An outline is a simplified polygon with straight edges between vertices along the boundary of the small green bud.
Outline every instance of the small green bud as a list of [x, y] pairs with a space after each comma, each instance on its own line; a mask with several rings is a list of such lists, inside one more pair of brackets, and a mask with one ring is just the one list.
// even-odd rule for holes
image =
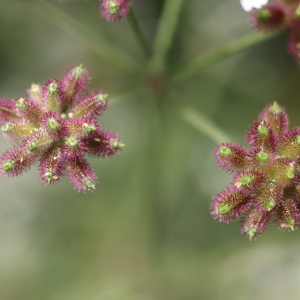
[[84, 178], [83, 182], [85, 187], [88, 189], [96, 189], [95, 186], [95, 184], [93, 180], [89, 178]]
[[260, 9], [262, 10], [258, 10], [256, 13], [256, 18], [259, 20], [265, 20], [271, 17], [271, 13], [269, 9]]
[[262, 135], [264, 136], [268, 136], [269, 132], [269, 131], [268, 127], [263, 124], [260, 124], [257, 128], [257, 132]]
[[49, 84], [48, 89], [49, 93], [56, 93], [58, 90], [58, 85], [54, 82], [53, 82]]
[[256, 234], [257, 230], [257, 228], [253, 226], [254, 227], [249, 227], [247, 231], [248, 236], [249, 234], [249, 239], [252, 240], [253, 236]]
[[25, 110], [27, 106], [26, 105], [24, 101], [24, 98], [21, 98], [17, 100], [16, 103], [16, 107], [22, 110]]
[[78, 78], [79, 77], [83, 74], [83, 66], [81, 65], [79, 66], [77, 66], [74, 70], [73, 72], [74, 76]]
[[232, 206], [227, 204], [221, 203], [218, 207], [218, 214], [221, 215], [226, 215], [232, 210]]
[[269, 161], [270, 157], [268, 154], [262, 151], [260, 151], [260, 152], [256, 154], [257, 159], [262, 162], [266, 162]]
[[287, 179], [293, 179], [295, 175], [295, 169], [294, 164], [290, 163], [288, 167], [287, 165], [285, 172], [285, 175]]
[[232, 150], [228, 147], [223, 146], [223, 147], [220, 148], [219, 153], [221, 157], [228, 157], [232, 155]]
[[270, 108], [269, 111], [272, 113], [276, 114], [280, 113], [280, 107], [277, 103], [276, 100]]
[[119, 6], [116, 2], [115, 0], [110, 0], [107, 5], [108, 9], [111, 14], [118, 14], [119, 12]]
[[12, 170], [14, 166], [15, 162], [11, 160], [7, 160], [3, 162], [2, 165], [2, 170], [6, 172], [8, 172]]
[[27, 149], [32, 152], [36, 151], [37, 150], [39, 146], [39, 142], [35, 140], [32, 141], [28, 144]]
[[95, 131], [96, 129], [95, 125], [86, 123], [85, 122], [82, 126], [83, 131], [88, 134], [89, 134]]
[[300, 135], [297, 135], [296, 138], [296, 142], [299, 146], [300, 144]]
[[111, 144], [112, 148], [116, 149], [120, 149], [126, 146], [125, 145], [125, 144], [120, 143], [118, 140], [114, 140], [110, 141], [110, 146]]
[[50, 129], [54, 130], [58, 130], [60, 129], [60, 125], [56, 119], [54, 118], [49, 118], [47, 121], [47, 125]]
[[15, 128], [14, 127], [14, 126], [8, 123], [3, 126], [1, 128], [3, 132], [3, 133], [7, 133]]
[[276, 204], [275, 200], [271, 198], [272, 199], [268, 199], [270, 200], [266, 203], [265, 208], [267, 211], [271, 211], [276, 205]]
[[97, 101], [100, 103], [104, 103], [106, 100], [108, 96], [108, 94], [99, 94], [97, 97]]
[[240, 179], [239, 181], [241, 185], [246, 186], [247, 186], [252, 183], [252, 182], [254, 178], [254, 176], [250, 175], [243, 175]]
[[70, 146], [71, 147], [76, 148], [74, 147], [78, 146], [78, 140], [76, 138], [72, 137], [68, 137], [66, 141], [66, 144]]

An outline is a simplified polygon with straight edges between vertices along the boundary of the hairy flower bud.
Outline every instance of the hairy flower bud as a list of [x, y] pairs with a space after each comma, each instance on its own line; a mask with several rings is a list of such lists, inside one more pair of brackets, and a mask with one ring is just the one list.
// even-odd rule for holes
[[74, 118], [83, 117], [95, 117], [99, 115], [106, 109], [107, 105], [107, 94], [103, 94], [100, 90], [100, 92], [93, 93], [84, 98], [74, 107], [70, 113]]
[[223, 190], [215, 196], [211, 207], [212, 209], [212, 215], [222, 221], [228, 222], [235, 219], [239, 215], [245, 211], [249, 206], [248, 197], [240, 190], [234, 187]]
[[265, 151], [269, 151], [274, 152], [276, 148], [276, 140], [275, 135], [271, 127], [270, 129], [269, 127], [265, 121], [260, 121], [262, 122], [255, 122], [247, 133], [247, 142], [255, 147], [259, 148]]
[[51, 80], [45, 83], [45, 87], [43, 89], [43, 93], [42, 98], [43, 104], [46, 109], [46, 110], [59, 113], [61, 110], [62, 96], [62, 92], [61, 92], [58, 80]]
[[283, 8], [279, 5], [277, 4], [268, 4], [270, 5], [266, 5], [259, 9], [254, 9], [251, 13], [251, 17], [250, 21], [252, 25], [253, 26], [257, 29], [263, 31], [270, 32], [274, 32], [278, 31], [284, 27], [286, 23], [285, 16], [285, 12]]
[[0, 99], [0, 120], [3, 136], [15, 141], [18, 146], [4, 153], [0, 158], [0, 173], [9, 176], [19, 175], [30, 167], [36, 160], [40, 160], [39, 167], [41, 180], [47, 184], [52, 184], [58, 181], [65, 171], [74, 187], [79, 191], [85, 192], [94, 190], [97, 178], [85, 159], [87, 154], [104, 158], [111, 156], [120, 151], [123, 145], [115, 133], [101, 130], [96, 117], [107, 107], [106, 94], [99, 92], [88, 93], [87, 86], [89, 80], [87, 71], [82, 65], [69, 69], [62, 79], [49, 80], [43, 85], [32, 85], [28, 91], [30, 99], [21, 98], [14, 100]]
[[[218, 163], [223, 169], [235, 172], [231, 188], [223, 190], [213, 198], [212, 207], [212, 214], [221, 221], [227, 222], [235, 219], [238, 215], [241, 216], [242, 226], [242, 232], [249, 236], [250, 239], [259, 235], [263, 232], [271, 220], [278, 224], [281, 229], [291, 229], [298, 228], [300, 223], [300, 215], [299, 211], [300, 203], [300, 172], [299, 168], [300, 156], [300, 129], [296, 128], [288, 130], [288, 119], [284, 109], [275, 102], [273, 104], [266, 107], [247, 133], [247, 140], [250, 149], [242, 148], [245, 154], [245, 162], [241, 170], [232, 165], [234, 149], [241, 149], [237, 143], [232, 148], [233, 143], [222, 144], [217, 147], [214, 153]], [[244, 207], [250, 208], [245, 212]], [[242, 203], [242, 208], [238, 207]]]
[[248, 155], [246, 150], [241, 146], [237, 144], [233, 143], [224, 143], [220, 145], [214, 150], [214, 156], [216, 161], [219, 165], [222, 168], [227, 171], [232, 172], [238, 170], [243, 170], [246, 168], [248, 159]]
[[251, 207], [250, 209], [246, 211], [241, 220], [241, 225], [242, 227], [241, 232], [246, 234], [249, 238], [251, 241], [253, 237], [255, 238], [263, 233], [270, 221], [271, 215], [270, 213], [264, 213], [254, 207]]
[[101, 4], [101, 10], [102, 14], [107, 20], [108, 21], [113, 21], [111, 22], [119, 21], [123, 20], [127, 15], [129, 13], [131, 4], [128, 0], [103, 0]]

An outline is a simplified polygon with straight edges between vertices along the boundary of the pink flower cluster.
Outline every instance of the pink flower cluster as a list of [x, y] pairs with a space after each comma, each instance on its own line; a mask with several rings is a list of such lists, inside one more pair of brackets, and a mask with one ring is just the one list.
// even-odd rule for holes
[[278, 225], [279, 229], [288, 230], [300, 227], [300, 169], [299, 165], [300, 159], [300, 127], [288, 130], [288, 119], [284, 109], [275, 103], [266, 107], [247, 132], [246, 140], [249, 145], [247, 148], [232, 142], [220, 144], [214, 151], [214, 157], [221, 168], [234, 174], [231, 186], [223, 190], [214, 196], [211, 207], [213, 216], [221, 221], [227, 222], [232, 221], [241, 215], [241, 232], [246, 234], [250, 238], [260, 236], [272, 220]]
[[15, 147], [3, 153], [0, 159], [0, 173], [9, 176], [17, 176], [24, 172], [35, 162], [39, 159], [39, 171], [41, 180], [47, 184], [57, 183], [65, 171], [73, 186], [79, 191], [85, 192], [93, 190], [98, 179], [86, 160], [86, 155], [91, 155], [99, 157], [109, 157], [117, 153], [123, 147], [118, 137], [113, 133], [102, 129], [96, 118], [107, 108], [107, 95], [98, 90], [88, 94], [87, 89], [89, 78], [87, 70], [80, 65], [69, 69], [61, 81], [57, 79], [46, 81], [44, 85], [33, 84], [28, 91], [29, 98], [21, 97], [15, 100], [5, 99], [0, 99], [0, 125], [4, 136], [15, 143]]
[[256, 30], [267, 32], [274, 32], [279, 31], [283, 29], [288, 29], [289, 33], [288, 42], [288, 50], [295, 58], [300, 59], [300, 0], [275, 0], [273, 3], [262, 6], [260, 9], [253, 9], [251, 12], [250, 22]]
[[[123, 20], [128, 14], [130, 10], [131, 2], [128, 0], [100, 0], [100, 11], [103, 17], [104, 17], [109, 21], [114, 22]], [[73, 0], [60, 0], [58, 1], [64, 2], [75, 1]]]

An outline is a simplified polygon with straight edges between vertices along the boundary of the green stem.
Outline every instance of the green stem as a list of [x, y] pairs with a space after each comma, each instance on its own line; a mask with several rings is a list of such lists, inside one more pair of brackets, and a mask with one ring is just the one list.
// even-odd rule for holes
[[153, 55], [150, 62], [149, 68], [151, 72], [160, 72], [164, 70], [165, 66], [165, 59], [167, 54], [169, 50], [174, 36], [177, 23], [178, 23], [180, 11], [183, 4], [185, 0], [165, 0], [165, 2], [162, 14], [160, 21], [158, 25], [157, 33], [154, 40], [153, 49]]
[[149, 56], [149, 52], [145, 41], [142, 34], [140, 27], [134, 12], [133, 8], [131, 8], [129, 13], [127, 17], [128, 22], [134, 37], [136, 43], [139, 49], [142, 59], [144, 60]]
[[219, 127], [206, 117], [198, 111], [198, 112], [194, 109], [190, 107], [186, 107], [182, 109], [180, 113], [182, 118], [193, 127], [209, 138], [213, 141], [217, 143], [220, 143], [232, 140], [219, 128]]
[[99, 35], [93, 32], [88, 28], [83, 26], [83, 25], [54, 7], [54, 6], [42, 0], [36, 1], [21, 1], [19, 2], [29, 6], [29, 8], [35, 10], [38, 14], [52, 22], [64, 31], [82, 42], [89, 47], [106, 60], [122, 69], [127, 70], [131, 70], [137, 68], [136, 62], [129, 56], [119, 48], [115, 46], [99, 36]]
[[265, 41], [275, 35], [259, 33], [256, 32], [243, 37], [236, 41], [230, 43], [215, 51], [211, 51], [207, 54], [201, 55], [192, 62], [182, 66], [176, 68], [170, 72], [170, 79], [174, 82], [186, 79], [194, 75], [200, 71], [213, 65], [233, 55], [256, 45]]

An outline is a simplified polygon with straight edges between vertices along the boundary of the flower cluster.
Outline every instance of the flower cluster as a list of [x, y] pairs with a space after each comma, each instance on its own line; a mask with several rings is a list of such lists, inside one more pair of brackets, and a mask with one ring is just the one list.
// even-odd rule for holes
[[112, 132], [103, 130], [96, 119], [107, 107], [107, 95], [98, 90], [87, 94], [87, 86], [89, 82], [88, 71], [80, 65], [69, 69], [61, 81], [57, 79], [46, 81], [44, 85], [33, 84], [28, 91], [29, 98], [21, 97], [15, 100], [5, 99], [0, 99], [0, 125], [4, 136], [15, 143], [15, 147], [5, 152], [0, 158], [0, 173], [9, 176], [17, 176], [27, 170], [35, 161], [39, 160], [39, 171], [41, 180], [47, 184], [52, 184], [58, 181], [65, 171], [72, 185], [79, 191], [87, 192], [95, 189], [97, 177], [86, 160], [86, 155], [91, 155], [99, 157], [109, 157], [117, 153], [123, 146], [117, 136]]
[[266, 107], [247, 132], [246, 140], [249, 145], [247, 148], [232, 142], [220, 144], [214, 151], [214, 157], [221, 168], [234, 174], [231, 186], [223, 190], [214, 197], [211, 207], [213, 216], [221, 221], [227, 222], [235, 220], [237, 216], [241, 216], [241, 232], [246, 234], [250, 239], [259, 235], [265, 230], [270, 221], [276, 222], [279, 229], [287, 230], [299, 228], [300, 222], [300, 149], [300, 127], [288, 130], [288, 119], [284, 109], [275, 103]]
[[[114, 22], [123, 20], [128, 14], [130, 10], [131, 2], [128, 0], [100, 0], [100, 11], [103, 17], [105, 17], [107, 21], [109, 21]], [[74, 1], [72, 0], [60, 0], [58, 1], [65, 2]]]
[[[251, 13], [250, 22], [254, 28], [260, 31], [269, 32], [276, 32], [285, 29], [289, 29], [288, 45], [288, 49], [291, 54], [298, 59], [300, 58], [300, 0], [276, 0], [272, 3], [261, 6], [258, 2], [265, 3], [268, 1], [262, 0], [249, 0], [247, 1], [245, 0], [240, 3], [247, 9], [252, 7]], [[249, 2], [254, 2], [252, 6], [251, 6]]]

